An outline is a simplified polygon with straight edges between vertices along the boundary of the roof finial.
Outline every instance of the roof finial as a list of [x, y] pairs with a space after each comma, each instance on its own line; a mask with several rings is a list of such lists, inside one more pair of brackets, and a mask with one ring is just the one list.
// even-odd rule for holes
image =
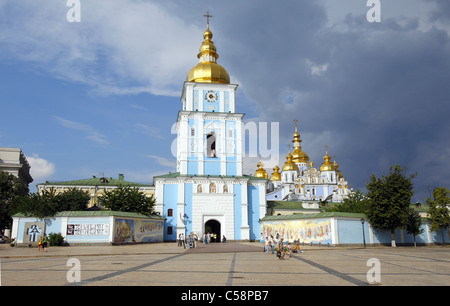
[[211, 18], [214, 16], [210, 15], [209, 11], [207, 11], [205, 15], [202, 16], [207, 18], [207, 27], [209, 30], [209, 18]]
[[295, 131], [297, 131], [297, 122], [299, 122], [296, 118], [293, 120], [295, 123]]

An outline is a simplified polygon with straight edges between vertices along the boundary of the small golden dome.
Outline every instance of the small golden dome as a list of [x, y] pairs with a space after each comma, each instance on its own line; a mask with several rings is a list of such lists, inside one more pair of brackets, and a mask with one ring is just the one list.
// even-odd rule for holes
[[257, 171], [256, 171], [254, 176], [260, 178], [268, 179], [268, 175], [266, 171], [264, 170], [263, 165], [260, 161], [257, 165], [258, 167]]
[[281, 174], [279, 172], [279, 167], [277, 166], [276, 165], [273, 169], [274, 171], [270, 178], [271, 181], [281, 181]]
[[187, 76], [186, 81], [190, 82], [209, 83], [217, 83], [230, 84], [230, 78], [228, 73], [225, 68], [218, 64], [216, 62], [219, 56], [216, 51], [216, 48], [212, 40], [213, 35], [208, 26], [206, 30], [203, 35], [204, 36], [204, 40], [199, 50], [200, 51], [197, 56], [199, 59], [199, 63], [190, 70]]
[[286, 155], [287, 160], [284, 165], [282, 169], [282, 171], [298, 171], [299, 169], [297, 165], [297, 164], [292, 161], [292, 157], [291, 153], [288, 153], [287, 157]]
[[[324, 161], [322, 164], [321, 168], [320, 166], [320, 171], [335, 171], [336, 169], [333, 163], [330, 162], [331, 158], [328, 154], [327, 150], [326, 148], [326, 155], [323, 157]], [[327, 146], [325, 147], [327, 148]]]
[[339, 168], [339, 165], [336, 163], [335, 156], [333, 156], [334, 160], [333, 164], [335, 168], [338, 175], [338, 179], [339, 179], [343, 178], [343, 174], [341, 172], [338, 168]]

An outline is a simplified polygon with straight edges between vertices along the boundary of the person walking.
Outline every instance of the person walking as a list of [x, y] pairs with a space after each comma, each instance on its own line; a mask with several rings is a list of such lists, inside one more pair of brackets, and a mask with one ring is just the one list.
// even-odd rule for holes
[[43, 251], [46, 252], [47, 252], [48, 242], [48, 238], [46, 234], [44, 234], [44, 236], [42, 240]]

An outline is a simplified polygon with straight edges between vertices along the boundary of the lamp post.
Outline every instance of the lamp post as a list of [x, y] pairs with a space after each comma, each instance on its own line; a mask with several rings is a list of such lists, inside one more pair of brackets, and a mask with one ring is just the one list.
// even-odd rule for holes
[[361, 218], [360, 221], [362, 225], [363, 240], [364, 248], [366, 248], [366, 244], [365, 237], [364, 227], [365, 219], [363, 218]]

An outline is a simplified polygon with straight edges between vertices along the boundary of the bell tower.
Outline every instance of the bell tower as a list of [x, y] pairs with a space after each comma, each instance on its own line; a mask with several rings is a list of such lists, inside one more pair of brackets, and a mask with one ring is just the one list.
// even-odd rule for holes
[[205, 176], [209, 175], [222, 176], [242, 176], [243, 143], [242, 138], [242, 118], [244, 114], [236, 113], [235, 97], [238, 85], [230, 84], [230, 78], [226, 69], [217, 63], [219, 56], [212, 40], [213, 35], [209, 28], [209, 19], [212, 15], [206, 14], [207, 20], [207, 29], [203, 34], [204, 40], [201, 45], [197, 56], [199, 63], [190, 70], [184, 84], [181, 99], [183, 109], [178, 113], [177, 124], [177, 172], [183, 175]]

